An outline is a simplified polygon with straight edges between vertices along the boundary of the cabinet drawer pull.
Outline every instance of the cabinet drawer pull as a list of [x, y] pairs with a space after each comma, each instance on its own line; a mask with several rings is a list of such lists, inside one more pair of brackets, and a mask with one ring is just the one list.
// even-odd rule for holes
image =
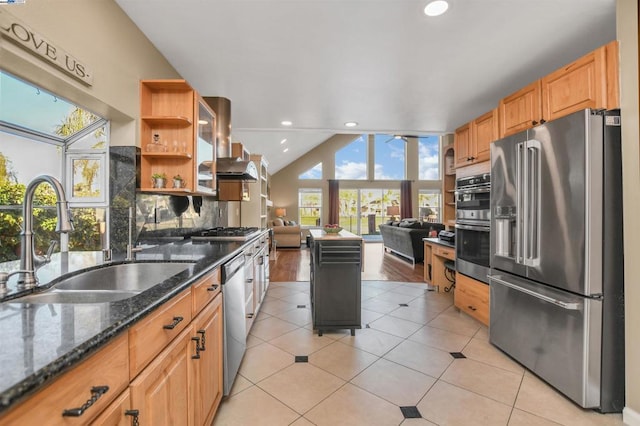
[[542, 124], [546, 123], [546, 120], [545, 119], [541, 119], [540, 122], [540, 124]]
[[218, 289], [219, 285], [215, 284], [216, 285], [213, 285], [207, 288], [207, 291], [216, 291]]
[[477, 309], [471, 305], [469, 305], [468, 308], [469, 309], [473, 311], [476, 311]]
[[200, 338], [198, 337], [192, 337], [191, 340], [196, 342], [196, 348], [195, 346], [196, 354], [191, 356], [192, 359], [200, 359]]
[[201, 335], [200, 341], [201, 343], [200, 349], [201, 351], [205, 351], [206, 350], [205, 346], [205, 342], [206, 336], [205, 338], [206, 331], [203, 329], [199, 330], [196, 332]]
[[127, 410], [124, 412], [125, 416], [132, 416], [132, 426], [139, 426], [139, 420], [138, 418], [139, 414], [139, 410]]
[[104, 394], [109, 391], [109, 386], [96, 386], [91, 388], [91, 398], [86, 401], [81, 407], [63, 410], [62, 415], [66, 417], [78, 417], [84, 414], [85, 411], [89, 408]]
[[173, 321], [171, 324], [165, 325], [164, 324], [163, 329], [167, 329], [171, 330], [175, 328], [184, 318], [180, 316], [175, 316], [174, 318], [173, 316]]

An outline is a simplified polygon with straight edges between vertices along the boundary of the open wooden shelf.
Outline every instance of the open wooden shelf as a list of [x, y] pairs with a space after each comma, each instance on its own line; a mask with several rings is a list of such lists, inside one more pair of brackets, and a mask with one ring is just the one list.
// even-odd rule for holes
[[155, 123], [179, 125], [185, 126], [189, 126], [193, 123], [191, 119], [187, 117], [181, 116], [142, 116], [141, 119], [151, 124]]
[[186, 160], [192, 158], [192, 154], [185, 152], [158, 152], [144, 151], [140, 154], [146, 157], [167, 158], [173, 158], [177, 159], [181, 158]]

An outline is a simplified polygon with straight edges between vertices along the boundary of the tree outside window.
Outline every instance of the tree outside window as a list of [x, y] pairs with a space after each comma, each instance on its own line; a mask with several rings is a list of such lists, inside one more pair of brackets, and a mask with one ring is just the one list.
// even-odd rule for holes
[[298, 204], [299, 208], [299, 222], [301, 226], [321, 226], [322, 208], [322, 190], [314, 188], [312, 189], [299, 189], [299, 200]]

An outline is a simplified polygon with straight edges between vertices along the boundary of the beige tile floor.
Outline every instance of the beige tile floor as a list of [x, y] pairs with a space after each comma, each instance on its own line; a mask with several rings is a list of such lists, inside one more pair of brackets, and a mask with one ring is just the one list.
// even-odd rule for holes
[[[312, 331], [312, 321], [308, 298], [309, 282], [272, 283], [248, 339], [248, 348], [230, 396], [223, 399], [213, 425], [297, 425], [508, 425], [623, 425], [620, 414], [606, 415], [581, 409], [488, 343], [488, 328], [453, 308], [452, 294], [429, 292], [425, 284], [375, 281], [363, 281], [362, 312], [363, 327], [353, 338], [347, 330], [325, 332], [321, 338]], [[404, 419], [399, 406], [416, 406], [422, 415], [421, 419]], [[308, 363], [295, 363], [295, 355], [308, 355]], [[454, 359], [449, 352], [462, 352], [467, 359]]]

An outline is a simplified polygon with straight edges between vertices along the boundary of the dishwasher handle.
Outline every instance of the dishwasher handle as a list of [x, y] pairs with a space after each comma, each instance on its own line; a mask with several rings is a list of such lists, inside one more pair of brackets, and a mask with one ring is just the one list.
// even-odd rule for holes
[[230, 278], [237, 272], [245, 266], [245, 262], [244, 255], [240, 254], [225, 264], [222, 269], [222, 282], [223, 284], [229, 281]]

